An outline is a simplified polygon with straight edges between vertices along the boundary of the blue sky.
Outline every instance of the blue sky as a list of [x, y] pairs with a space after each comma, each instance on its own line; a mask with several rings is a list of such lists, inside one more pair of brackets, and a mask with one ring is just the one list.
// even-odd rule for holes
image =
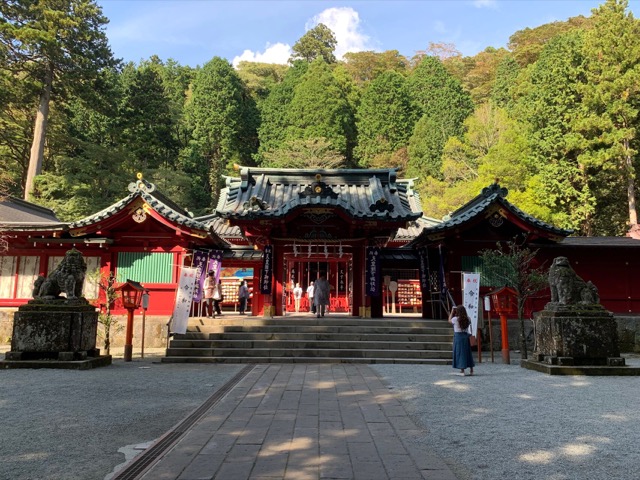
[[[217, 55], [234, 63], [245, 60], [286, 63], [292, 46], [306, 31], [319, 23], [324, 23], [334, 31], [338, 40], [337, 57], [348, 51], [381, 51], [395, 49], [409, 58], [417, 51], [426, 49], [430, 42], [452, 43], [464, 55], [473, 55], [489, 47], [506, 47], [510, 35], [518, 30], [579, 15], [590, 16], [591, 10], [605, 1], [579, 0], [415, 0], [298, 1], [148, 0], [97, 0], [110, 22], [106, 30], [114, 55], [126, 61], [138, 62], [155, 54], [163, 60], [172, 58], [183, 65], [197, 66], [205, 63]], [[635, 17], [640, 11], [640, 0], [628, 2]]]

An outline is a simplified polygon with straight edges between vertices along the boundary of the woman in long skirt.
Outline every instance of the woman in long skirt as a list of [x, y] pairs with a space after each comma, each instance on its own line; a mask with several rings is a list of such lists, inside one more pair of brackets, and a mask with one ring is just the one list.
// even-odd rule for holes
[[458, 305], [453, 308], [449, 316], [449, 321], [453, 326], [454, 330], [453, 353], [453, 369], [460, 369], [461, 374], [465, 375], [465, 369], [470, 368], [469, 375], [473, 375], [473, 367], [475, 366], [469, 338], [470, 336], [469, 329], [471, 322], [464, 306]]

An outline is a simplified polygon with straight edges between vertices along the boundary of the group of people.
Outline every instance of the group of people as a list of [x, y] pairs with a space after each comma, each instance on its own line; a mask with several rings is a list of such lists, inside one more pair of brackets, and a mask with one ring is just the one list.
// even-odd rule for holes
[[[220, 305], [224, 300], [221, 280], [215, 281], [215, 272], [210, 270], [204, 282], [203, 288], [204, 292], [204, 314], [209, 318], [213, 318], [217, 315], [221, 315], [222, 313]], [[238, 290], [238, 294], [239, 314], [245, 314], [247, 309], [248, 300], [250, 297], [250, 292], [246, 280], [241, 280]]]
[[[330, 297], [330, 287], [328, 282], [324, 276], [320, 276], [315, 282], [310, 282], [306, 292], [309, 300], [311, 313], [317, 315], [317, 317], [323, 317], [327, 311]], [[293, 289], [293, 295], [295, 312], [299, 312], [300, 308], [301, 300], [303, 296], [303, 290], [299, 283], [296, 283]]]

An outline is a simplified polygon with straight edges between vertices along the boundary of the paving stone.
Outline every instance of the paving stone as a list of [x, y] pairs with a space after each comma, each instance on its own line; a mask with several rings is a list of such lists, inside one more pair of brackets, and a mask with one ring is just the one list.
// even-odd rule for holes
[[399, 479], [455, 480], [455, 476], [440, 458], [419, 448], [416, 440], [427, 434], [410, 419], [399, 401], [368, 366], [344, 364], [272, 364], [257, 366], [217, 404], [204, 414], [176, 444], [165, 452], [144, 476], [144, 480], [203, 480], [207, 479], [236, 480], [318, 480], [341, 479], [372, 480]]

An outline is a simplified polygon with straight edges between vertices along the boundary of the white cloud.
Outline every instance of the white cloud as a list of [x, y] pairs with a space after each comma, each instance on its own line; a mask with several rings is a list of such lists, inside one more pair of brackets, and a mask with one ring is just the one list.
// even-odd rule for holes
[[375, 50], [371, 45], [370, 37], [363, 33], [361, 30], [360, 20], [358, 12], [349, 7], [343, 7], [337, 8], [333, 7], [325, 10], [315, 16], [306, 26], [308, 30], [320, 23], [324, 24], [333, 31], [336, 37], [337, 43], [335, 54], [338, 59], [341, 59], [346, 52], [356, 52], [370, 50]]
[[497, 0], [474, 0], [473, 2], [473, 6], [477, 8], [484, 8], [497, 9], [498, 7]]
[[281, 64], [286, 64], [292, 53], [291, 47], [287, 44], [277, 43], [272, 45], [268, 43], [263, 53], [246, 50], [239, 56], [234, 57], [232, 63], [235, 68], [241, 61], [258, 62]]
[[[348, 6], [341, 8], [330, 8], [313, 17], [305, 26], [307, 31], [321, 23], [325, 25], [333, 31], [336, 37], [337, 43], [335, 54], [339, 60], [346, 52], [355, 52], [375, 49], [371, 45], [370, 38], [361, 31], [359, 13]], [[291, 46], [283, 43], [267, 44], [264, 52], [255, 52], [247, 49], [240, 55], [235, 57], [232, 62], [235, 68], [242, 61], [286, 64], [292, 53]]]

